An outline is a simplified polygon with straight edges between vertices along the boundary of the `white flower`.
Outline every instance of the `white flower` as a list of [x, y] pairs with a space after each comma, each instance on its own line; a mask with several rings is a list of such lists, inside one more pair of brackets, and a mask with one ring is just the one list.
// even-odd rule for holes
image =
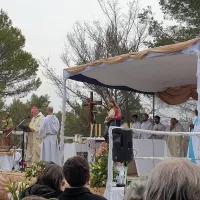
[[11, 200], [12, 198], [13, 197], [11, 193], [8, 193], [8, 199]]
[[19, 195], [19, 191], [17, 189], [16, 194], [18, 198]]
[[17, 190], [21, 190], [22, 182], [19, 182], [18, 185]]

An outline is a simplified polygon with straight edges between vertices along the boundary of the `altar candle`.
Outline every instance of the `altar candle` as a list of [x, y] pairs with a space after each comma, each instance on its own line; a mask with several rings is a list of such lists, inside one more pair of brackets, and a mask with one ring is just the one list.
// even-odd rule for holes
[[100, 138], [102, 134], [101, 129], [101, 124], [99, 124], [99, 136]]
[[99, 136], [98, 135], [97, 132], [98, 132], [97, 128], [98, 130], [98, 126], [99, 125], [95, 124], [95, 137]]
[[92, 136], [93, 128], [93, 124], [90, 124], [90, 139]]
[[131, 129], [133, 124], [131, 123], [130, 123], [130, 127]]

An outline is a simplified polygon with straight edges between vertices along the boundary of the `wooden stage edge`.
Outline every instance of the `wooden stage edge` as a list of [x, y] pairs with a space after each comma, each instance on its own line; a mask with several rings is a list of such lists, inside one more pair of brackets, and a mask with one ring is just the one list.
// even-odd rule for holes
[[9, 200], [8, 197], [8, 191], [6, 189], [7, 185], [8, 187], [9, 180], [12, 180], [14, 182], [19, 182], [24, 178], [25, 174], [26, 173], [16, 172], [0, 172], [0, 200]]

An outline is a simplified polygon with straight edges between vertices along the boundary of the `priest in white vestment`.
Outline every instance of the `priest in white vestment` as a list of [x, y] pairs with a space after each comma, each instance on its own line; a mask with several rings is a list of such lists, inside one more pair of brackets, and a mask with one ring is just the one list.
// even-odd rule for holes
[[[183, 153], [183, 136], [168, 136], [167, 141], [168, 146], [170, 153], [172, 157], [181, 157]], [[184, 131], [183, 127], [179, 121], [174, 118], [172, 118], [171, 121], [170, 131], [173, 132], [184, 132]]]
[[47, 116], [43, 119], [40, 129], [40, 135], [43, 139], [42, 140], [42, 148], [40, 158], [43, 161], [47, 161], [47, 162], [51, 161], [59, 165], [61, 164], [60, 154], [59, 149], [57, 137], [58, 132], [59, 134], [60, 125], [59, 121], [55, 115], [53, 113], [53, 108], [51, 107], [47, 107], [46, 112], [47, 112]]
[[[132, 128], [135, 129], [141, 129], [141, 124], [138, 120], [138, 115], [136, 114], [135, 113], [132, 117], [133, 121]], [[134, 138], [139, 139], [140, 135], [141, 134], [135, 133], [133, 135]]]
[[42, 113], [41, 113], [37, 107], [33, 107], [31, 110], [32, 116], [33, 116], [29, 125], [30, 128], [32, 132], [31, 132], [27, 134], [28, 136], [27, 146], [26, 155], [27, 166], [30, 167], [32, 163], [38, 162], [40, 158], [41, 148], [42, 139], [41, 138], [39, 134], [40, 126], [42, 121], [44, 117]]
[[[165, 125], [160, 122], [161, 118], [159, 116], [155, 116], [154, 119], [155, 125], [153, 126], [153, 130], [156, 131], [166, 131], [166, 129]], [[152, 138], [155, 139], [166, 139], [165, 135], [152, 135]]]
[[[141, 125], [141, 129], [146, 130], [152, 130], [153, 129], [153, 125], [151, 121], [149, 119], [149, 115], [145, 113], [144, 115], [143, 113], [143, 123]], [[141, 134], [140, 137], [142, 139], [147, 139], [151, 138], [151, 134]]]

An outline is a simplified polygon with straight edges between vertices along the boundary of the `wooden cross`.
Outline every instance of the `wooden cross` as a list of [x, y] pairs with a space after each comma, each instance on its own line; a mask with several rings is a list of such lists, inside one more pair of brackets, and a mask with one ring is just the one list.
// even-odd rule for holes
[[94, 124], [96, 124], [96, 120], [94, 118], [94, 110], [93, 110], [95, 105], [102, 105], [102, 101], [94, 101], [93, 98], [93, 92], [90, 92], [90, 98], [88, 98], [86, 103], [83, 103], [83, 106], [88, 106], [89, 108], [89, 112], [88, 116], [90, 124], [90, 137], [92, 137], [93, 127]]

